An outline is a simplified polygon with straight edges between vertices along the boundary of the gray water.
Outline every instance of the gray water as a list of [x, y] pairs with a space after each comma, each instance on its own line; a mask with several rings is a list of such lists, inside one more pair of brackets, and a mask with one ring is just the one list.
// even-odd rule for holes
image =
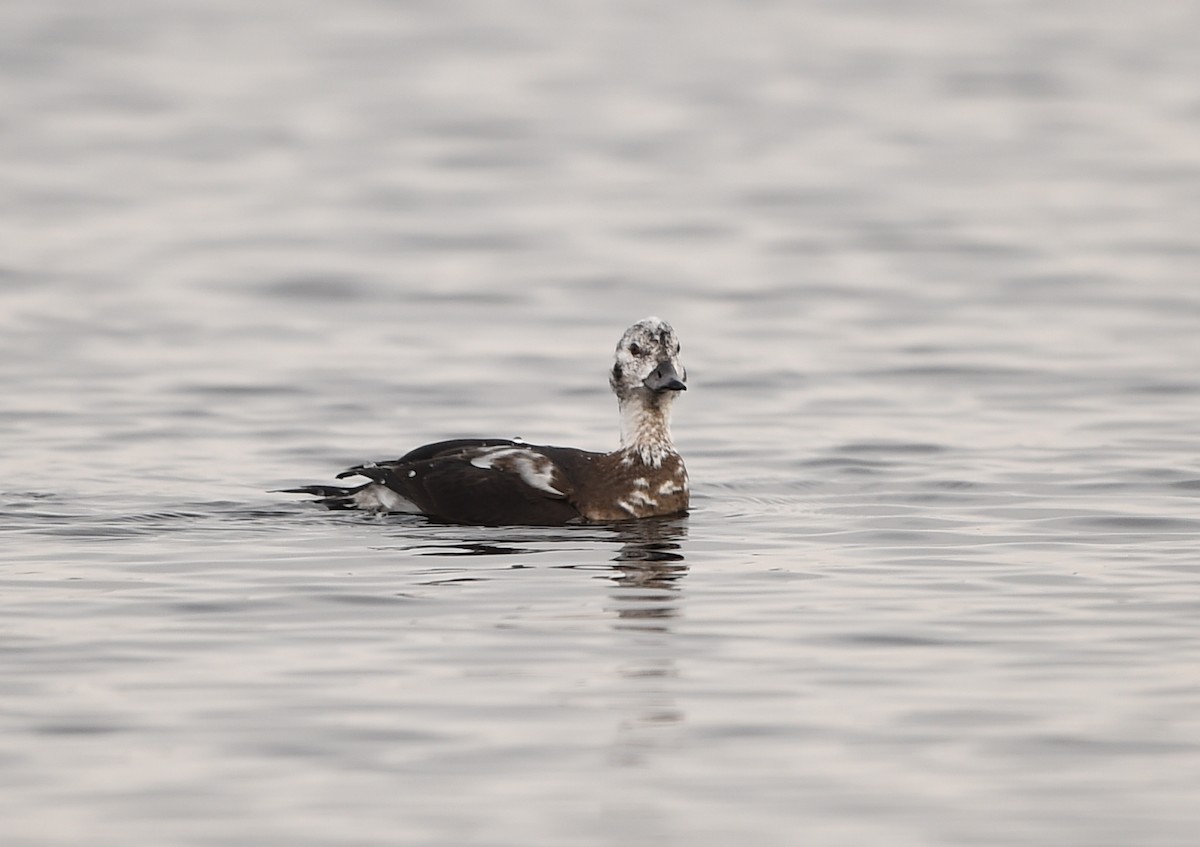
[[[0, 6], [0, 843], [39, 845], [899, 845], [1193, 845], [1200, 825], [1200, 74], [1200, 6], [1190, 1], [572, 3], [66, 0]], [[607, 450], [618, 435], [604, 374], [622, 328], [650, 313], [670, 319], [681, 335], [691, 388], [677, 405], [675, 436], [694, 480], [694, 510], [687, 519], [564, 529], [489, 529], [321, 512], [269, 489], [329, 479], [343, 467], [445, 437], [491, 435]]]

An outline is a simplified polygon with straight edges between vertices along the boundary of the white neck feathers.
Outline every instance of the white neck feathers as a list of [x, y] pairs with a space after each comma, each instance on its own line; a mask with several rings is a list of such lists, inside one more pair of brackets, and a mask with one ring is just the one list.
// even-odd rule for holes
[[621, 448], [636, 454], [644, 464], [657, 469], [668, 456], [674, 454], [675, 450], [670, 431], [671, 406], [675, 397], [674, 392], [656, 395], [638, 391], [620, 400], [621, 432]]

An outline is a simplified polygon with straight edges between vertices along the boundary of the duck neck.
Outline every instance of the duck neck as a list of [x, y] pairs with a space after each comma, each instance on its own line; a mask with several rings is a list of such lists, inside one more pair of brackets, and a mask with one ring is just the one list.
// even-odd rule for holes
[[630, 395], [619, 399], [621, 419], [621, 448], [638, 457], [646, 465], [657, 468], [661, 466], [665, 458], [675, 452], [670, 430], [671, 407], [675, 396], [674, 392], [653, 393], [639, 390]]

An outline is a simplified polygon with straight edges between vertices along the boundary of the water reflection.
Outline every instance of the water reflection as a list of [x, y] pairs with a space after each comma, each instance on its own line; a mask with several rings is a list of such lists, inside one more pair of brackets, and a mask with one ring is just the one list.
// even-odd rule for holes
[[[407, 520], [396, 532], [406, 543], [377, 549], [396, 549], [412, 555], [444, 559], [438, 567], [420, 569], [420, 575], [434, 577], [420, 585], [446, 585], [500, 578], [501, 573], [533, 567], [538, 557], [549, 556], [561, 562], [551, 566], [597, 575], [598, 569], [609, 601], [605, 606], [621, 660], [613, 669], [594, 676], [596, 688], [606, 691], [614, 729], [609, 748], [609, 762], [620, 768], [644, 766], [654, 754], [672, 748], [672, 739], [687, 716], [676, 700], [680, 643], [673, 627], [684, 611], [684, 580], [689, 570], [684, 552], [688, 526], [686, 519], [673, 518], [560, 529], [490, 528], [483, 537], [461, 527], [415, 526]], [[595, 553], [614, 549], [609, 564], [597, 562]], [[566, 604], [576, 606], [582, 598], [574, 590]], [[491, 567], [477, 558], [501, 557]], [[595, 656], [580, 656], [581, 664], [594, 664]]]
[[533, 548], [487, 543], [462, 541], [454, 543], [414, 546], [403, 548], [417, 555], [444, 557], [473, 556], [529, 555], [539, 551]]
[[687, 532], [686, 520], [674, 519], [649, 519], [611, 527], [623, 544], [614, 559], [615, 583], [618, 591], [612, 595], [620, 625], [665, 630], [665, 620], [678, 616], [682, 597], [680, 582], [689, 571], [682, 551]]
[[610, 761], [621, 768], [643, 766], [651, 754], [670, 746], [671, 734], [686, 718], [674, 694], [679, 674], [677, 640], [672, 629], [673, 620], [681, 615], [685, 594], [682, 581], [689, 571], [683, 550], [688, 528], [685, 519], [651, 519], [612, 527], [622, 544], [614, 559], [614, 589], [610, 596], [616, 616], [614, 627], [630, 637], [624, 646], [627, 659], [616, 668], [614, 708], [618, 715], [610, 752]]
[[[500, 568], [482, 568], [477, 564], [435, 569], [439, 572], [453, 571], [464, 578], [479, 579], [481, 570], [514, 570], [533, 566], [532, 557], [548, 555], [564, 558], [580, 551], [593, 552], [598, 547], [607, 547], [614, 539], [621, 544], [605, 573], [618, 590], [611, 595], [619, 625], [647, 628], [662, 628], [662, 622], [680, 614], [681, 580], [689, 573], [682, 547], [687, 535], [686, 519], [664, 518], [590, 527], [574, 527], [548, 532], [523, 528], [497, 528], [489, 530], [486, 538], [464, 538], [460, 526], [448, 531], [438, 525], [421, 538], [412, 538], [414, 528], [405, 524], [403, 532], [406, 543], [399, 545], [372, 545], [375, 550], [395, 550], [418, 556], [447, 559], [507, 557], [518, 557], [518, 561], [506, 563]], [[575, 562], [553, 566], [577, 570], [596, 571], [596, 563]]]

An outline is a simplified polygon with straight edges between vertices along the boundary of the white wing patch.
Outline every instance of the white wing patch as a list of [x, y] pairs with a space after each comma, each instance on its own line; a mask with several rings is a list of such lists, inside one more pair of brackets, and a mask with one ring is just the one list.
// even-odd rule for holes
[[354, 494], [352, 498], [357, 508], [365, 511], [419, 514], [420, 510], [410, 501], [381, 483], [370, 483]]
[[517, 474], [524, 483], [555, 498], [562, 498], [567, 495], [556, 484], [556, 467], [548, 457], [526, 448], [505, 446], [501, 447], [482, 448], [479, 453], [470, 460], [472, 466], [482, 469]]

